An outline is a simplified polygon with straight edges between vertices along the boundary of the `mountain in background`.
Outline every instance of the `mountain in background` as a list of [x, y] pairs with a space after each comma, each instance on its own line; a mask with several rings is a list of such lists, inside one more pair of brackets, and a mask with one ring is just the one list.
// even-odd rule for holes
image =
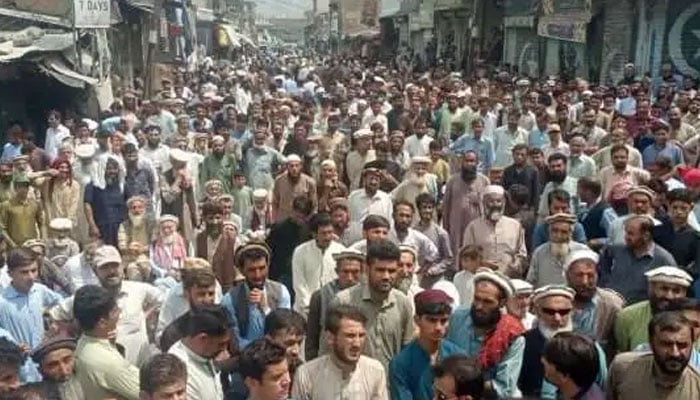
[[311, 10], [313, 6], [313, 0], [253, 0], [256, 4], [256, 13], [260, 16], [271, 18], [303, 18], [305, 12]]

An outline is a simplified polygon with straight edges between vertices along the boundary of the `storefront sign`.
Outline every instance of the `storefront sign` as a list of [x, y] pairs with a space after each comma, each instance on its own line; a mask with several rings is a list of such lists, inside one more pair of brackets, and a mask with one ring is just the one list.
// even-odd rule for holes
[[539, 19], [538, 30], [538, 35], [555, 39], [582, 43], [586, 43], [587, 26], [587, 22], [583, 21], [572, 20], [561, 18], [543, 17]]
[[74, 27], [79, 28], [109, 28], [111, 20], [111, 0], [74, 0]]

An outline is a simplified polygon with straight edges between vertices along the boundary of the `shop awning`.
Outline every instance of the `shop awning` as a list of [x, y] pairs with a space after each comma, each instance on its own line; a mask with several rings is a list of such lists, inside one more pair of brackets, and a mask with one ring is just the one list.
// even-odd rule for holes
[[73, 46], [75, 42], [73, 33], [48, 33], [36, 39], [28, 46], [14, 46], [12, 40], [0, 43], [0, 63], [13, 62], [31, 53], [38, 53], [59, 52], [67, 49]]
[[38, 64], [40, 69], [64, 84], [68, 86], [79, 88], [83, 88], [87, 85], [94, 86], [99, 82], [97, 79], [78, 73], [65, 63], [62, 57], [57, 55], [44, 57]]

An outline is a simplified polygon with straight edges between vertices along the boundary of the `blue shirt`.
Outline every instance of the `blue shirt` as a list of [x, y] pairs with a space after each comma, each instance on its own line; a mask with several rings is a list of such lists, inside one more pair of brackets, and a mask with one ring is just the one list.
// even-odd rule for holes
[[[417, 341], [413, 340], [394, 357], [389, 366], [389, 381], [392, 400], [433, 399], [433, 374], [430, 357]], [[464, 354], [465, 352], [455, 344], [447, 340], [441, 340], [438, 351], [438, 361], [454, 354]]]
[[6, 143], [3, 148], [2, 157], [0, 158], [4, 161], [12, 161], [15, 156], [21, 155], [22, 144], [16, 145], [15, 145], [11, 143]]
[[544, 146], [550, 144], [550, 140], [546, 129], [541, 131], [537, 126], [528, 134], [528, 146], [540, 149], [544, 148]]
[[669, 144], [662, 146], [656, 144], [652, 144], [645, 148], [642, 153], [643, 168], [648, 168], [652, 164], [653, 164], [657, 157], [662, 156], [670, 158], [673, 166], [684, 163], [683, 154], [681, 148], [675, 145]]
[[64, 297], [40, 283], [34, 283], [27, 293], [22, 293], [16, 290], [12, 284], [8, 286], [2, 291], [2, 296], [11, 306], [15, 311], [23, 316], [22, 320], [29, 324], [30, 333], [23, 329], [17, 331], [13, 331], [13, 326], [2, 326], [9, 331], [15, 339], [21, 343], [26, 343], [33, 349], [40, 345], [44, 335], [44, 324], [43, 315], [45, 310], [58, 304]]
[[[605, 353], [596, 341], [595, 347], [598, 354], [599, 370], [595, 383], [601, 388], [605, 388], [607, 377], [607, 359]], [[540, 399], [549, 399], [553, 400], [558, 399], [558, 388], [554, 385], [545, 379], [542, 379], [542, 387], [540, 395]]]
[[[21, 344], [17, 337], [28, 338], [31, 336], [33, 331], [28, 316], [20, 313], [14, 308], [12, 304], [7, 301], [2, 297], [0, 297], [0, 337], [4, 337], [16, 344]], [[42, 378], [35, 363], [29, 357], [19, 371], [20, 380], [23, 384], [31, 382], [40, 382]]]
[[[266, 315], [271, 311], [269, 308], [263, 312], [257, 304], [248, 304], [249, 315], [247, 332], [241, 332], [239, 326], [236, 311], [236, 303], [240, 290], [244, 290], [246, 299], [250, 290], [247, 283], [234, 286], [222, 299], [221, 305], [226, 309], [230, 317], [230, 327], [231, 331], [235, 336], [241, 349], [245, 347], [251, 342], [264, 336], [264, 323]], [[282, 285], [282, 291], [280, 300], [277, 308], [287, 309], [291, 309], [291, 298], [288, 289]], [[268, 295], [264, 289], [263, 289], [264, 296]]]
[[478, 140], [474, 138], [471, 133], [466, 133], [461, 136], [450, 145], [449, 149], [451, 153], [460, 155], [465, 153], [467, 151], [474, 151], [478, 156], [478, 164], [477, 168], [478, 172], [485, 174], [491, 169], [495, 158], [494, 147], [492, 142], [488, 139], [483, 137]]
[[106, 186], [105, 189], [99, 189], [91, 183], [85, 186], [84, 197], [84, 203], [90, 204], [93, 211], [93, 216], [96, 224], [99, 226], [114, 224], [120, 224], [126, 217], [127, 213], [125, 196], [119, 184], [111, 184]]
[[[520, 395], [517, 385], [520, 374], [525, 346], [525, 340], [522, 336], [515, 339], [501, 360], [499, 364], [484, 373], [485, 380], [491, 380], [493, 387], [499, 398], [517, 397]], [[446, 339], [452, 342], [466, 351], [466, 355], [473, 358], [477, 357], [483, 342], [484, 337], [476, 336], [470, 313], [471, 307], [459, 307], [452, 315], [449, 322], [449, 327]]]
[[[535, 226], [533, 233], [533, 249], [535, 249], [539, 246], [549, 241], [549, 230], [548, 223], [540, 223]], [[573, 240], [580, 243], [585, 244], [587, 243], [587, 239], [585, 231], [581, 223], [577, 221], [574, 226], [572, 237]]]

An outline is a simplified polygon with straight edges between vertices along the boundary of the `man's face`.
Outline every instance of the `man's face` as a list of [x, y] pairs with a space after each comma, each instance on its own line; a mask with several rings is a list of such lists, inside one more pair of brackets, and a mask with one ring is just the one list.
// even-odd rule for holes
[[120, 263], [114, 262], [109, 262], [95, 267], [95, 273], [102, 286], [106, 288], [112, 288], [117, 287], [122, 284], [123, 276], [123, 269]]
[[373, 262], [368, 265], [368, 282], [371, 288], [376, 291], [384, 294], [388, 294], [394, 286], [399, 274], [399, 264], [397, 260], [373, 260]]
[[147, 138], [148, 144], [154, 147], [158, 145], [160, 142], [161, 138], [161, 134], [159, 130], [155, 129], [150, 129], [147, 134]]
[[555, 243], [568, 243], [571, 238], [572, 228], [572, 224], [564, 222], [554, 222], [549, 225], [549, 236], [550, 242]]
[[530, 307], [531, 299], [531, 293], [524, 293], [515, 295], [507, 300], [507, 309], [510, 314], [515, 316], [520, 319], [525, 317]]
[[575, 290], [577, 299], [585, 301], [592, 299], [596, 292], [598, 275], [597, 274], [597, 267], [595, 263], [589, 260], [580, 260], [573, 263], [566, 274], [568, 285]]
[[176, 232], [177, 228], [177, 224], [171, 221], [164, 221], [161, 225], [161, 235], [164, 237], [168, 237], [172, 235]]
[[186, 390], [187, 388], [186, 381], [183, 380], [169, 385], [158, 388], [151, 394], [146, 396], [146, 400], [187, 400], [187, 394]]
[[347, 288], [353, 286], [358, 283], [362, 270], [362, 261], [354, 259], [345, 259], [340, 261], [340, 265], [337, 267], [336, 271], [338, 278], [338, 283], [341, 288]]
[[340, 322], [338, 330], [335, 334], [329, 333], [330, 342], [335, 356], [342, 361], [351, 364], [355, 364], [359, 361], [366, 338], [366, 329], [361, 322], [343, 318]]
[[302, 165], [301, 162], [295, 161], [287, 163], [287, 167], [288, 175], [292, 178], [296, 178], [300, 177], [302, 169]]
[[267, 278], [268, 272], [268, 261], [264, 257], [254, 260], [244, 260], [243, 273], [249, 285], [254, 287], [261, 288], [263, 287]]
[[628, 162], [628, 154], [626, 151], [620, 150], [612, 154], [612, 162], [613, 166], [617, 169], [624, 169], [626, 166]]
[[573, 309], [573, 305], [571, 300], [562, 296], [550, 296], [541, 300], [537, 307], [537, 314], [540, 324], [544, 325], [545, 328], [556, 331], [571, 325], [571, 313]]
[[671, 108], [668, 114], [668, 118], [670, 123], [673, 125], [680, 124], [682, 115], [682, 113], [680, 109], [676, 107], [672, 108]]
[[349, 221], [349, 216], [348, 211], [342, 208], [335, 208], [331, 214], [331, 218], [333, 222], [333, 226], [338, 229], [343, 229], [347, 228]]
[[652, 202], [650, 198], [646, 195], [641, 193], [634, 193], [628, 196], [628, 208], [630, 213], [640, 215], [644, 214], [648, 214], [652, 209]]
[[206, 227], [210, 232], [215, 233], [220, 232], [223, 222], [223, 215], [218, 213], [213, 213], [215, 214], [210, 214], [206, 216], [205, 220], [206, 224]]
[[415, 316], [414, 321], [419, 329], [419, 336], [432, 342], [437, 342], [443, 339], [446, 335], [449, 323], [450, 314], [443, 314], [439, 315], [431, 315]]
[[13, 173], [12, 166], [8, 164], [0, 164], [0, 178], [4, 183], [8, 183], [12, 181], [13, 175]]
[[218, 156], [223, 156], [223, 155], [225, 151], [225, 144], [221, 141], [213, 141], [211, 147], [213, 155], [214, 154]]
[[15, 194], [18, 199], [22, 200], [27, 198], [29, 191], [29, 186], [27, 183], [23, 183], [17, 184], [17, 182], [14, 186]]
[[288, 329], [281, 329], [269, 336], [272, 341], [285, 348], [288, 362], [292, 366], [301, 364], [301, 359], [300, 355], [301, 351], [301, 346], [305, 336], [298, 332]]
[[0, 393], [4, 393], [6, 394], [11, 393], [19, 389], [20, 385], [19, 374], [19, 366], [4, 364], [0, 364]]
[[202, 346], [202, 354], [197, 354], [205, 358], [213, 360], [220, 354], [227, 349], [231, 339], [229, 332], [228, 331], [222, 335], [208, 335], [204, 333], [197, 334], [201, 340]]
[[132, 201], [129, 206], [129, 211], [130, 215], [135, 216], [139, 216], [144, 215], [145, 211], [145, 204], [141, 201]]
[[453, 376], [448, 374], [443, 375], [445, 376], [434, 378], [433, 383], [433, 387], [434, 393], [433, 400], [453, 400], [457, 399], [461, 400], [463, 398], [461, 396], [457, 396], [457, 386], [455, 380]]
[[18, 291], [26, 293], [30, 290], [34, 283], [38, 278], [38, 266], [36, 261], [28, 265], [21, 266], [9, 271], [10, 276], [12, 279], [12, 284]]
[[319, 227], [316, 233], [316, 241], [319, 248], [325, 248], [329, 246], [333, 239], [334, 235], [334, 228], [332, 224], [324, 225]]
[[415, 259], [413, 254], [407, 251], [402, 251], [399, 262], [399, 266], [400, 268], [399, 273], [399, 277], [404, 278], [412, 278], [414, 272], [415, 266]]
[[210, 286], [194, 286], [189, 289], [186, 294], [190, 307], [193, 307], [205, 305], [211, 305], [215, 304], [215, 298], [216, 288], [215, 284]]
[[654, 355], [654, 359], [657, 366], [663, 373], [675, 376], [679, 376], [685, 369], [690, 359], [690, 355], [692, 350], [692, 333], [690, 328], [685, 326], [676, 332], [656, 330], [654, 337], [650, 340], [650, 345]]
[[670, 203], [669, 210], [669, 214], [673, 222], [680, 225], [685, 224], [688, 218], [688, 216], [693, 208], [693, 204], [690, 204], [683, 201], [674, 201]]
[[687, 294], [687, 288], [680, 285], [673, 284], [662, 282], [650, 282], [648, 288], [649, 299], [653, 309], [658, 310], [666, 307], [671, 302], [678, 299], [685, 298]]
[[432, 220], [434, 213], [435, 207], [433, 204], [429, 203], [423, 203], [420, 205], [419, 212], [420, 218], [423, 220], [428, 221]]
[[550, 215], [554, 215], [560, 213], [569, 213], [570, 206], [569, 202], [563, 201], [560, 200], [555, 198], [556, 199], [553, 199], [549, 206]]
[[474, 292], [474, 299], [472, 305], [471, 316], [476, 326], [483, 327], [495, 325], [500, 319], [500, 309], [504, 304], [500, 297], [501, 295], [500, 289], [493, 283], [486, 281], [480, 281], [475, 285]]
[[289, 371], [289, 367], [287, 359], [285, 359], [278, 364], [268, 365], [259, 382], [258, 381], [247, 377], [245, 381], [250, 391], [252, 398], [263, 400], [283, 400], [288, 398], [291, 381]]
[[413, 218], [413, 212], [409, 206], [405, 205], [398, 205], [394, 214], [394, 218], [395, 228], [397, 231], [404, 232], [409, 228], [412, 222]]
[[642, 248], [647, 244], [650, 239], [648, 236], [648, 234], [643, 232], [639, 222], [637, 221], [628, 221], [624, 227], [625, 231], [625, 235], [624, 237], [626, 245], [630, 248], [634, 249], [638, 249]]
[[74, 363], [73, 350], [66, 348], [65, 348], [52, 351], [45, 356], [41, 362], [40, 367], [42, 375], [45, 380], [57, 382], [64, 382], [68, 380], [72, 377], [74, 370]]
[[595, 111], [590, 110], [592, 111], [586, 111], [583, 116], [583, 121], [587, 126], [592, 127], [595, 123], [596, 115]]
[[566, 177], [566, 164], [564, 160], [558, 159], [549, 162], [549, 165], [548, 163], [550, 173], [553, 173], [562, 174]]
[[569, 144], [571, 153], [573, 155], [581, 155], [583, 152], [586, 146], [585, 140], [581, 137], [578, 136], [571, 139]]
[[665, 145], [668, 141], [669, 137], [669, 133], [668, 130], [664, 129], [657, 129], [654, 133], [655, 141], [657, 145]]
[[699, 111], [700, 113], [700, 100], [698, 99], [693, 99], [690, 103], [688, 107], [689, 111], [693, 114], [698, 114]]
[[381, 180], [379, 173], [375, 172], [366, 172], [364, 178], [364, 185], [366, 191], [371, 193], [375, 192], [379, 189]]
[[117, 162], [109, 162], [106, 164], [105, 171], [105, 177], [109, 180], [113, 180], [118, 178], [119, 174], [119, 166]]

